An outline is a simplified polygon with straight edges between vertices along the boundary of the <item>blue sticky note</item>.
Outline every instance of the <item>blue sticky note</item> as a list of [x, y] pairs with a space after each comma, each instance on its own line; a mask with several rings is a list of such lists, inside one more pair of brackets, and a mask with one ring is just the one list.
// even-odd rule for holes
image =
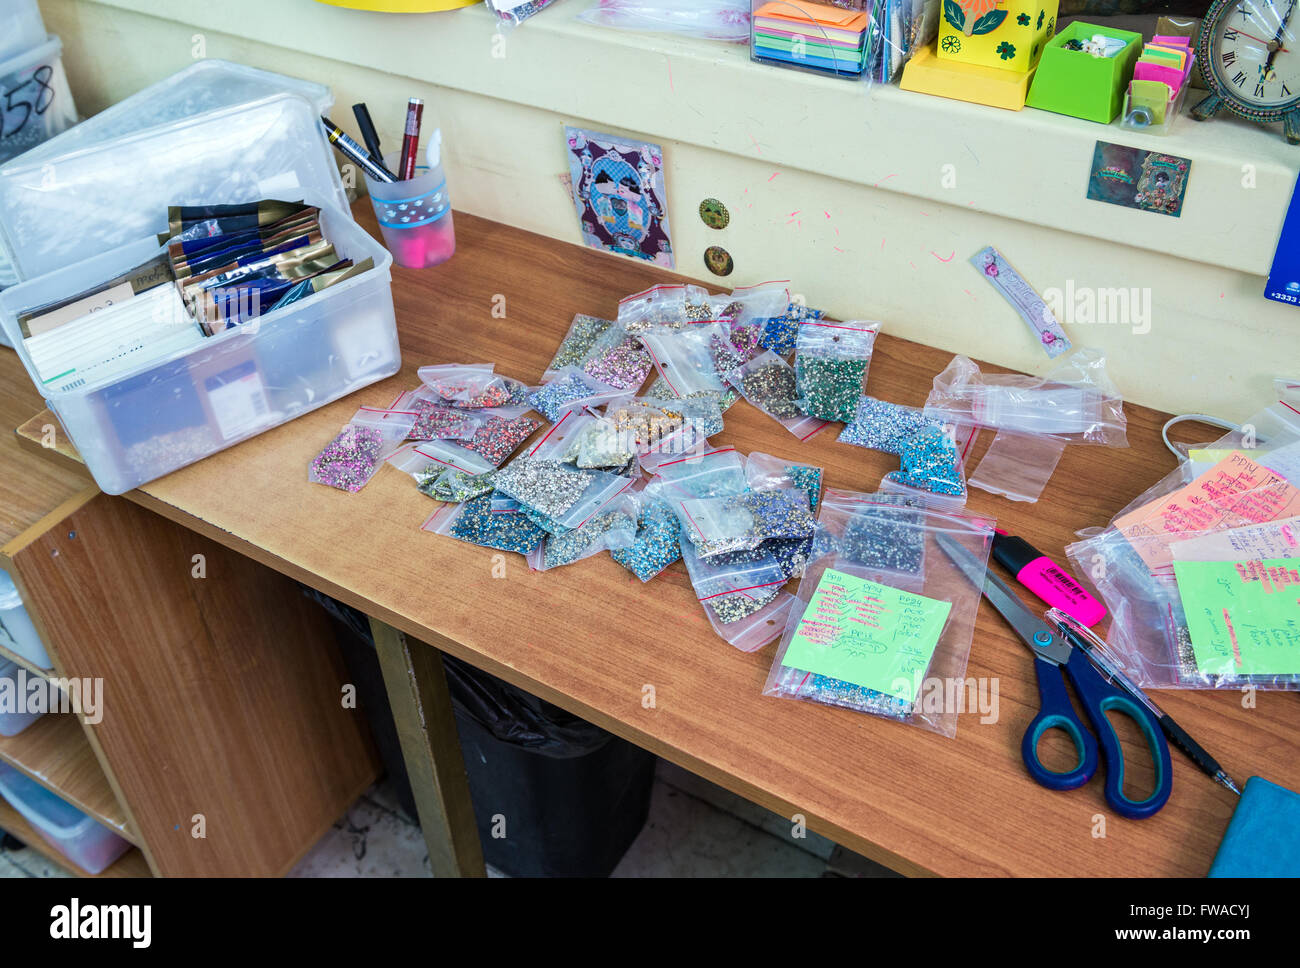
[[1240, 877], [1268, 878], [1300, 876], [1300, 795], [1259, 777], [1250, 777], [1237, 805], [1208, 875], [1215, 878]]
[[1300, 181], [1292, 196], [1275, 253], [1265, 291], [1266, 298], [1294, 305], [1300, 305]]

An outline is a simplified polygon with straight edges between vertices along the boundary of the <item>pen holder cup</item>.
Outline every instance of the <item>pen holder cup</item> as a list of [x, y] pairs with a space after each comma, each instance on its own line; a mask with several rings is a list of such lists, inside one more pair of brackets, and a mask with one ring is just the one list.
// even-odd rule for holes
[[[397, 265], [410, 268], [430, 267], [446, 261], [455, 253], [455, 240], [453, 219], [443, 166], [439, 165], [433, 170], [418, 166], [416, 178], [384, 184], [366, 175], [367, 188], [385, 243]], [[391, 171], [398, 163], [394, 156], [385, 160]]]

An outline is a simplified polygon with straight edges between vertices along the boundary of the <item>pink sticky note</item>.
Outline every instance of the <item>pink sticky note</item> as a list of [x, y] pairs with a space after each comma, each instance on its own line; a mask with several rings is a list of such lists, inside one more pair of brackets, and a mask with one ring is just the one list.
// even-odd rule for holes
[[1174, 46], [1190, 48], [1190, 37], [1162, 35], [1155, 35], [1151, 43], [1162, 46]]
[[1181, 87], [1185, 72], [1166, 66], [1140, 62], [1135, 65], [1134, 80], [1149, 80], [1160, 81], [1168, 85], [1176, 91]]

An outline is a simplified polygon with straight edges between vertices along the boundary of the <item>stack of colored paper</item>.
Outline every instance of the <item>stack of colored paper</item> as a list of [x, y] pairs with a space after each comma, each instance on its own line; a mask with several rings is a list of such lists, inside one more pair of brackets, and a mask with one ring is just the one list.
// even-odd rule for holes
[[1134, 68], [1133, 80], [1129, 90], [1130, 104], [1146, 106], [1152, 111], [1152, 124], [1164, 123], [1167, 108], [1181, 91], [1189, 76], [1196, 57], [1190, 49], [1190, 38], [1157, 35], [1152, 42], [1146, 44]]
[[756, 58], [776, 60], [800, 66], [839, 74], [860, 75], [866, 67], [868, 18], [867, 13], [805, 0], [769, 0], [753, 13], [753, 53]]

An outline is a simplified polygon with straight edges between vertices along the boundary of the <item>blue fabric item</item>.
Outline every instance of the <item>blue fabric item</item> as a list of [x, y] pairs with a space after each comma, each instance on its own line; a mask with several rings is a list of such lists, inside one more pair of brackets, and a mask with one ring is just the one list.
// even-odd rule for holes
[[1238, 877], [1300, 877], [1300, 795], [1257, 776], [1249, 779], [1232, 817], [1208, 875], [1213, 878]]

